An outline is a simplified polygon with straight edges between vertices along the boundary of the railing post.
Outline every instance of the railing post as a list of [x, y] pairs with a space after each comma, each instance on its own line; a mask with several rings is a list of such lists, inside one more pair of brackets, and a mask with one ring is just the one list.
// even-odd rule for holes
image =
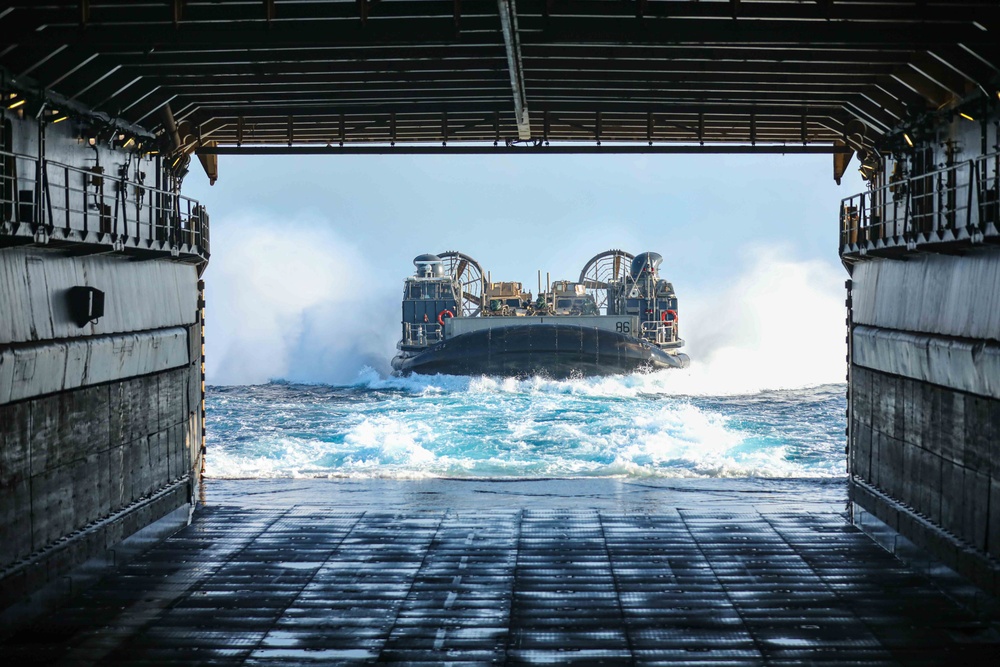
[[913, 226], [910, 217], [913, 186], [914, 179], [910, 179], [907, 184], [904, 207], [903, 232], [904, 241], [905, 240], [909, 241], [913, 235]]
[[973, 192], [975, 189], [977, 202], [979, 198], [978, 193], [978, 169], [975, 160], [968, 160], [969, 170], [967, 204], [966, 223], [966, 230], [969, 231], [973, 226], [978, 227], [978, 210], [976, 210], [976, 216], [973, 215]]
[[[113, 220], [114, 218], [113, 231], [116, 236], [118, 236], [119, 214], [120, 190], [120, 182], [115, 183], [114, 203], [114, 207]], [[127, 225], [125, 225], [122, 236], [127, 239]]]
[[[866, 193], [862, 192], [860, 195], [858, 218], [859, 232], [859, 240], [866, 241], [868, 238], [868, 214], [866, 204]], [[864, 236], [862, 239], [862, 230], [864, 232]]]
[[149, 231], [149, 241], [156, 241], [155, 222], [155, 208], [156, 194], [153, 188], [148, 189], [149, 201], [147, 207], [147, 216]]
[[71, 227], [70, 197], [69, 176], [69, 170], [68, 166], [64, 166], [64, 179], [63, 183], [64, 195], [65, 230], [67, 235], [70, 233]]
[[943, 227], [944, 203], [944, 180], [943, 175], [939, 172], [937, 176], [936, 196], [934, 222], [935, 226], [933, 231], [939, 235]]
[[79, 174], [83, 179], [82, 196], [83, 228], [84, 234], [89, 234], [89, 223], [87, 193], [87, 178], [84, 174]]

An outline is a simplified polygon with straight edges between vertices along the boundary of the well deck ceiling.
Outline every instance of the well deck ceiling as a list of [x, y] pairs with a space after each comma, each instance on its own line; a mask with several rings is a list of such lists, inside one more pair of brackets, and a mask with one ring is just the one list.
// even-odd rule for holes
[[576, 142], [827, 144], [842, 139], [852, 118], [865, 122], [869, 137], [878, 137], [927, 110], [952, 108], [975, 97], [997, 100], [1000, 18], [997, 1], [753, 0], [77, 0], [33, 0], [0, 4], [0, 64], [10, 85], [47, 90], [75, 103], [156, 131], [168, 104], [187, 140], [246, 146], [378, 142], [445, 142], [536, 140]]

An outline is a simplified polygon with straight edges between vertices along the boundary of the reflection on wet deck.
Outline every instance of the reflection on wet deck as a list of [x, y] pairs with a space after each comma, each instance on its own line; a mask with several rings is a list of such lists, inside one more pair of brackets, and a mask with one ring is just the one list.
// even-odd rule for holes
[[194, 524], [0, 646], [5, 664], [52, 661], [88, 664], [288, 664], [374, 661], [413, 664], [460, 662], [468, 664], [788, 664], [805, 662], [885, 664], [986, 664], [1000, 647], [994, 626], [959, 605], [847, 523], [840, 513], [741, 508], [738, 512], [698, 508], [645, 513], [576, 508], [476, 510], [345, 511], [343, 506], [296, 505], [282, 508], [210, 507], [199, 513]]

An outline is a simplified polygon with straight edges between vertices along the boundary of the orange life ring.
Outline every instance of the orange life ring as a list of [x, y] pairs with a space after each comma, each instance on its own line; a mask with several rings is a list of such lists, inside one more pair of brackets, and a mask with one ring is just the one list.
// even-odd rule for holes
[[443, 309], [439, 314], [437, 318], [438, 323], [442, 326], [444, 326], [444, 318], [447, 314], [447, 317], [452, 318], [454, 317], [454, 313], [448, 309]]
[[661, 312], [661, 321], [666, 322], [668, 313], [673, 316], [672, 321], [676, 324], [678, 318], [676, 310], [670, 309]]

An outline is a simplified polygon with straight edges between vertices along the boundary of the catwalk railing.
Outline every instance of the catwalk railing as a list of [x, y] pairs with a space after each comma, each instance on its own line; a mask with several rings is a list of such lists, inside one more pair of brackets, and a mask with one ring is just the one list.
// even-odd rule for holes
[[161, 255], [207, 260], [209, 256], [209, 219], [206, 211], [197, 201], [170, 191], [105, 173], [100, 167], [80, 168], [31, 156], [0, 151], [0, 236], [22, 243], [52, 244], [69, 243], [108, 245], [123, 252], [151, 256]]
[[840, 250], [842, 255], [890, 254], [936, 244], [975, 243], [1000, 240], [1000, 198], [1000, 154], [990, 154], [927, 173], [905, 178], [890, 179], [887, 185], [842, 200]]
[[651, 321], [643, 322], [641, 326], [641, 335], [643, 339], [655, 345], [664, 345], [677, 342], [678, 338], [676, 323], [676, 319], [671, 321]]
[[443, 340], [443, 327], [435, 323], [413, 323], [403, 322], [403, 345], [426, 346], [435, 344]]

